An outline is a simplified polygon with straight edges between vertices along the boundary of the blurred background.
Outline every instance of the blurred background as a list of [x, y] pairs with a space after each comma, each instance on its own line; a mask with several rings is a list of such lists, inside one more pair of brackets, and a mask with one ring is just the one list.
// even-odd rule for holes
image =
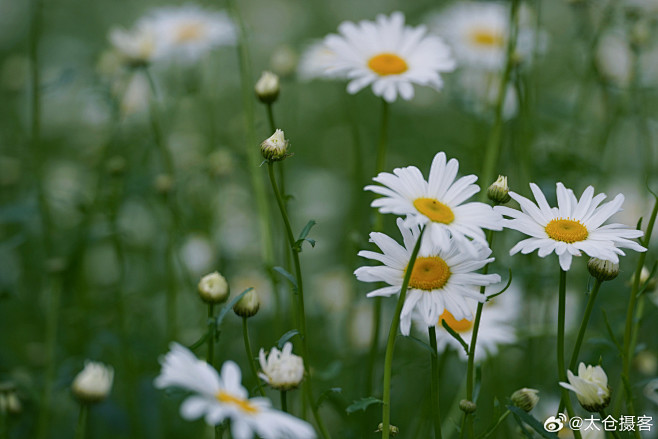
[[[254, 349], [269, 349], [292, 327], [286, 281], [274, 292], [264, 267], [250, 156], [270, 133], [265, 107], [253, 98], [256, 145], [248, 144], [238, 54], [234, 46], [219, 47], [191, 64], [167, 62], [149, 68], [157, 91], [113, 59], [108, 34], [113, 27], [128, 28], [154, 8], [186, 4], [182, 2], [107, 0], [88, 2], [61, 0], [23, 2], [0, 0], [0, 382], [17, 395], [21, 406], [1, 413], [10, 438], [65, 438], [73, 435], [78, 409], [69, 386], [86, 359], [99, 360], [115, 368], [113, 393], [90, 411], [89, 438], [172, 438], [211, 435], [201, 420], [192, 424], [176, 416], [181, 397], [152, 388], [161, 357], [172, 340], [191, 346], [206, 330], [206, 309], [195, 290], [200, 277], [217, 269], [228, 279], [233, 295], [253, 286], [262, 298], [261, 311], [249, 321]], [[351, 272], [365, 262], [355, 254], [366, 247], [374, 213], [363, 187], [373, 176], [382, 102], [368, 89], [348, 96], [344, 82], [301, 79], [296, 66], [310, 44], [335, 31], [343, 20], [358, 21], [400, 9], [411, 26], [427, 23], [456, 2], [242, 0], [236, 3], [246, 25], [253, 85], [264, 69], [281, 77], [281, 95], [273, 107], [277, 126], [284, 129], [294, 155], [285, 161], [286, 185], [294, 230], [299, 231], [311, 219], [318, 222], [309, 235], [318, 243], [301, 254], [307, 289], [309, 336], [316, 397], [323, 395], [321, 411], [336, 438], [376, 437], [380, 405], [347, 414], [345, 408], [367, 395], [364, 368], [372, 331], [372, 303], [364, 297], [371, 285], [359, 285]], [[653, 0], [535, 0], [523, 2], [522, 24], [533, 34], [531, 50], [514, 62], [503, 112], [501, 161], [495, 172], [508, 175], [511, 189], [528, 197], [528, 182], [538, 182], [552, 203], [557, 180], [580, 194], [589, 184], [610, 196], [625, 194], [624, 210], [612, 220], [634, 227], [642, 216], [646, 225], [654, 201], [647, 187], [658, 190], [658, 7]], [[509, 257], [508, 250], [521, 236], [511, 231], [496, 236], [494, 272], [513, 271], [514, 312], [508, 317], [516, 338], [482, 362], [478, 418], [482, 429], [497, 419], [506, 398], [519, 387], [539, 388], [541, 400], [534, 414], [542, 420], [556, 409], [559, 396], [554, 361], [558, 258], [541, 259], [534, 255]], [[481, 72], [464, 65], [446, 76], [442, 92], [416, 86], [414, 99], [391, 104], [387, 169], [415, 164], [426, 174], [433, 155], [441, 150], [460, 161], [460, 175], [482, 172], [483, 153], [494, 123], [500, 71]], [[399, 337], [394, 368], [392, 421], [406, 438], [429, 436], [429, 354], [415, 339]], [[638, 255], [622, 258], [619, 278], [603, 285], [580, 357], [590, 365], [602, 361], [614, 393], [621, 390], [618, 351], [607, 333], [603, 309], [616, 336], [622, 335], [631, 277]], [[648, 292], [641, 300], [642, 316], [632, 374], [638, 412], [657, 419], [658, 297]], [[448, 432], [459, 419], [465, 365], [454, 348], [443, 354], [441, 403]], [[568, 350], [572, 344], [591, 283], [582, 257], [569, 272]], [[245, 387], [253, 389], [243, 348], [240, 319], [231, 313], [224, 321], [218, 351], [221, 362], [231, 358], [242, 366]], [[175, 168], [172, 176], [157, 149], [149, 108], [157, 102], [160, 128]], [[33, 61], [39, 60], [39, 124], [35, 143]], [[267, 187], [272, 228], [280, 231], [279, 216]], [[371, 395], [380, 396], [383, 345]], [[515, 437], [516, 425], [508, 420], [494, 437]], [[384, 300], [383, 341], [395, 300]], [[283, 234], [276, 232], [276, 265], [283, 265]], [[225, 11], [225, 2], [197, 2], [200, 7]], [[385, 216], [385, 228], [396, 238], [393, 215]], [[38, 17], [39, 46], [33, 51], [34, 17]], [[291, 406], [299, 415], [300, 395], [291, 391]], [[649, 270], [657, 258], [653, 244], [646, 259]], [[175, 297], [175, 312], [167, 308], [168, 298]]]

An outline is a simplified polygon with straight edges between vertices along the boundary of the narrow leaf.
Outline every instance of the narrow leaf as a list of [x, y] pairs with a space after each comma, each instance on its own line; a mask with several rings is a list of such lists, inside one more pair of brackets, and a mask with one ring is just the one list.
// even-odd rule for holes
[[436, 353], [432, 347], [423, 341], [411, 335], [410, 335], [406, 337], [405, 338], [409, 339], [425, 349], [428, 350], [432, 357], [436, 357]]
[[208, 332], [206, 332], [201, 336], [202, 337], [187, 348], [193, 351], [200, 347], [201, 346], [205, 343], [208, 337]]
[[517, 407], [509, 403], [506, 407], [515, 415], [515, 417], [523, 429], [522, 421], [528, 425], [532, 428], [542, 437], [548, 439], [557, 439], [558, 437], [556, 433], [547, 431], [544, 427], [542, 423], [531, 415]]
[[510, 267], [509, 272], [509, 278], [507, 283], [504, 288], [500, 291], [494, 294], [487, 296], [486, 302], [487, 301], [489, 301], [494, 298], [502, 294], [510, 287], [512, 280], [512, 272]]
[[329, 398], [331, 394], [341, 394], [342, 392], [342, 388], [336, 387], [327, 390], [322, 393], [318, 398], [316, 405], [319, 408], [322, 403], [323, 403], [325, 399]]
[[467, 355], [468, 355], [469, 351], [469, 347], [467, 343], [463, 340], [463, 338], [448, 325], [445, 320], [442, 320], [442, 325], [461, 345], [464, 349]]
[[316, 220], [310, 220], [303, 229], [299, 236], [298, 240], [302, 240], [306, 239], [312, 227], [316, 224]]
[[364, 412], [370, 405], [377, 404], [383, 404], [383, 401], [377, 398], [370, 396], [371, 397], [362, 398], [358, 401], [354, 401], [351, 405], [346, 408], [346, 412], [349, 414], [359, 411], [363, 410]]
[[283, 268], [283, 267], [277, 266], [272, 268], [274, 270], [283, 276], [291, 283], [293, 287], [295, 292], [297, 291], [298, 287], [297, 282], [293, 275]]
[[281, 337], [277, 342], [278, 349], [282, 349], [284, 344], [295, 336], [299, 334], [299, 331], [295, 329], [288, 331], [284, 334]]
[[221, 310], [216, 319], [216, 326], [219, 328], [224, 319], [227, 314], [240, 299], [248, 292], [254, 288], [250, 287], [245, 290], [235, 297], [224, 306]]

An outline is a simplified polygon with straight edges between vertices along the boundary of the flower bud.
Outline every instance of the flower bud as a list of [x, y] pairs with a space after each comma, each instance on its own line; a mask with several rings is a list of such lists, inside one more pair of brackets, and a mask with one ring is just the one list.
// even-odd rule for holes
[[487, 195], [490, 200], [496, 204], [503, 204], [508, 202], [511, 198], [509, 194], [509, 187], [507, 181], [507, 177], [499, 175], [497, 180], [487, 189]]
[[239, 316], [248, 318], [254, 316], [258, 312], [260, 305], [260, 300], [258, 295], [254, 289], [252, 288], [244, 294], [244, 296], [234, 305], [233, 309], [235, 313]]
[[471, 401], [464, 399], [462, 399], [459, 403], [459, 407], [464, 413], [469, 414], [475, 412], [477, 407], [475, 403]]
[[618, 276], [619, 272], [619, 265], [610, 261], [600, 259], [596, 258], [590, 258], [587, 265], [589, 273], [596, 279], [600, 281], [607, 281], [612, 280]]
[[198, 284], [198, 293], [203, 301], [209, 304], [213, 304], [222, 303], [226, 301], [229, 295], [230, 289], [226, 279], [216, 271], [202, 277]]
[[98, 362], [87, 361], [84, 368], [75, 378], [72, 384], [72, 390], [75, 397], [82, 403], [93, 403], [103, 401], [108, 395], [112, 386], [114, 373], [113, 368]]
[[263, 157], [269, 161], [280, 161], [291, 155], [287, 152], [288, 142], [284, 137], [284, 133], [281, 129], [276, 129], [275, 133], [270, 137], [261, 143], [261, 152]]
[[[654, 277], [650, 279], [651, 272], [647, 268], [643, 266], [640, 273], [639, 287], [641, 288], [646, 284], [646, 292], [653, 292], [656, 288], [656, 278]], [[635, 278], [635, 274], [631, 276], [630, 282], [631, 286], [634, 282]]]
[[610, 389], [608, 386], [608, 378], [601, 366], [586, 366], [581, 362], [578, 369], [578, 376], [574, 375], [569, 369], [567, 373], [569, 383], [560, 382], [560, 386], [572, 391], [575, 393], [579, 402], [583, 408], [591, 412], [598, 412], [607, 407], [610, 401]]
[[[396, 436], [399, 432], [399, 428], [393, 425], [389, 425], [389, 431], [391, 436]], [[383, 430], [383, 423], [379, 423], [378, 426], [377, 431], [376, 429], [375, 433], [381, 433]]]
[[275, 74], [269, 71], [264, 71], [255, 85], [254, 89], [257, 96], [260, 101], [267, 104], [275, 102], [277, 100], [280, 90], [279, 77]]
[[267, 358], [262, 347], [259, 352], [259, 360], [262, 371], [258, 373], [258, 376], [274, 389], [281, 390], [289, 390], [297, 388], [303, 379], [304, 375], [304, 368], [303, 359], [296, 355], [292, 354], [292, 343], [287, 341], [281, 351], [275, 348], [271, 349]]
[[536, 405], [539, 400], [538, 394], [539, 390], [528, 388], [523, 388], [516, 391], [512, 394], [510, 398], [515, 406], [522, 409], [526, 412], [530, 412]]

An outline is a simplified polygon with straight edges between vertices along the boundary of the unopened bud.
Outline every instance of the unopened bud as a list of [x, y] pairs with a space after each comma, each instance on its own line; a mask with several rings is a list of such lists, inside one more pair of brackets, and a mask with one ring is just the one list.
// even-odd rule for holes
[[610, 261], [596, 258], [590, 258], [587, 265], [589, 273], [596, 279], [602, 281], [607, 281], [615, 279], [619, 273], [619, 265]]
[[261, 143], [260, 147], [262, 156], [269, 161], [279, 161], [283, 160], [290, 155], [287, 151], [288, 147], [288, 141], [285, 139], [283, 130], [276, 129], [275, 133], [267, 139]]
[[275, 102], [277, 100], [280, 90], [279, 77], [275, 74], [265, 70], [255, 85], [254, 89], [257, 96], [260, 101], [267, 104]]
[[[656, 277], [650, 278], [651, 273], [646, 267], [642, 267], [640, 274], [639, 287], [641, 288], [646, 285], [646, 292], [653, 292], [656, 288]], [[634, 282], [635, 278], [635, 274], [634, 273], [630, 280], [631, 286]]]
[[92, 403], [99, 402], [107, 397], [112, 386], [114, 373], [113, 368], [98, 362], [87, 361], [84, 368], [75, 378], [72, 384], [72, 390], [75, 397], [82, 403]]
[[214, 272], [203, 276], [198, 284], [198, 293], [203, 301], [209, 304], [223, 303], [228, 298], [230, 289], [226, 279], [216, 271]]
[[487, 195], [490, 200], [496, 204], [503, 204], [508, 202], [511, 198], [509, 194], [509, 187], [507, 181], [507, 177], [499, 175], [497, 180], [487, 189]]
[[244, 294], [244, 296], [234, 305], [233, 309], [235, 313], [239, 316], [248, 318], [254, 316], [258, 312], [260, 305], [260, 300], [258, 295], [254, 289], [252, 288]]
[[[399, 432], [399, 428], [393, 425], [389, 425], [389, 431], [391, 436], [394, 436], [398, 434]], [[379, 433], [383, 431], [383, 423], [379, 423], [377, 430], [376, 429], [375, 433]]]
[[515, 406], [522, 409], [526, 412], [530, 412], [536, 405], [539, 400], [538, 394], [539, 390], [528, 388], [523, 388], [516, 391], [512, 394], [510, 398]]
[[462, 399], [459, 403], [459, 407], [464, 413], [469, 414], [475, 412], [477, 407], [475, 403], [471, 401], [464, 399]]

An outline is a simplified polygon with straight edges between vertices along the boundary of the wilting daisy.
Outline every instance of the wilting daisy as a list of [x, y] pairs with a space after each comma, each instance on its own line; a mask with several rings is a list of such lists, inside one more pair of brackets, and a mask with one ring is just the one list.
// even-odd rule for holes
[[582, 251], [592, 257], [619, 263], [618, 255], [626, 254], [619, 248], [627, 248], [641, 252], [647, 249], [630, 240], [644, 236], [642, 231], [629, 228], [622, 224], [602, 224], [620, 210], [625, 197], [619, 193], [612, 201], [599, 205], [606, 197], [605, 193], [594, 196], [594, 188], [590, 186], [586, 188], [581, 197], [577, 199], [572, 190], [565, 188], [563, 184], [558, 182], [557, 187], [558, 208], [551, 208], [544, 195], [535, 183], [529, 184], [538, 205], [528, 199], [513, 192], [508, 194], [521, 205], [521, 211], [498, 205], [495, 210], [511, 219], [505, 220], [505, 227], [517, 230], [530, 236], [516, 244], [510, 251], [512, 255], [518, 252], [527, 254], [537, 250], [540, 258], [554, 252], [558, 255], [561, 268], [567, 272], [570, 268], [573, 256], [580, 256]]
[[181, 416], [190, 421], [204, 416], [208, 425], [217, 425], [229, 417], [232, 436], [236, 439], [252, 439], [254, 434], [264, 438], [280, 438], [311, 439], [317, 436], [309, 424], [286, 413], [273, 409], [268, 399], [259, 397], [249, 399], [247, 390], [241, 385], [241, 372], [238, 366], [232, 361], [225, 362], [219, 375], [214, 368], [204, 361], [197, 359], [192, 352], [178, 344], [172, 343], [169, 351], [162, 361], [162, 369], [160, 374], [155, 380], [155, 386], [159, 388], [176, 387], [193, 392], [181, 405]]
[[172, 58], [184, 62], [191, 63], [199, 59], [206, 53], [219, 46], [232, 45], [236, 43], [236, 28], [226, 12], [207, 10], [194, 5], [186, 5], [181, 7], [170, 7], [157, 9], [138, 23], [138, 26], [147, 26], [153, 29], [157, 38], [157, 51], [156, 56], [160, 58]]
[[[475, 359], [479, 361], [484, 359], [488, 356], [495, 356], [500, 346], [516, 343], [515, 323], [518, 315], [518, 295], [515, 289], [511, 288], [501, 295], [494, 298], [485, 304], [481, 316], [476, 347]], [[439, 318], [436, 330], [437, 346], [438, 352], [444, 352], [449, 346], [457, 351], [461, 359], [465, 362], [468, 358], [462, 346], [443, 326], [444, 321], [453, 330], [458, 333], [469, 346], [472, 339], [474, 318], [464, 318], [458, 321], [449, 311], [445, 310]], [[472, 313], [475, 314], [476, 305], [470, 301]], [[498, 292], [494, 288], [493, 293]]]
[[429, 34], [424, 26], [413, 27], [405, 26], [405, 16], [399, 12], [394, 12], [388, 17], [380, 14], [375, 21], [348, 22], [341, 23], [338, 28], [339, 34], [331, 34], [324, 38], [323, 43], [327, 50], [322, 57], [324, 49], [318, 48], [316, 53], [319, 64], [317, 69], [305, 67], [312, 72], [318, 70], [328, 77], [344, 77], [350, 80], [347, 89], [352, 95], [371, 84], [375, 95], [383, 97], [388, 102], [394, 102], [399, 94], [405, 100], [411, 99], [415, 93], [412, 84], [429, 86], [439, 90], [443, 84], [440, 73], [453, 71], [456, 65], [448, 47], [439, 37]]
[[446, 163], [446, 155], [441, 151], [434, 158], [431, 165], [428, 181], [425, 181], [420, 171], [414, 166], [394, 169], [393, 174], [381, 173], [372, 180], [384, 186], [370, 185], [364, 188], [384, 196], [373, 201], [372, 206], [379, 208], [380, 212], [406, 216], [405, 224], [409, 227], [426, 224], [432, 240], [437, 246], [446, 241], [450, 236], [474, 255], [478, 253], [475, 243], [488, 246], [482, 228], [502, 231], [502, 217], [486, 204], [478, 202], [463, 203], [481, 189], [475, 183], [477, 176], [473, 175], [466, 176], [455, 181], [459, 166], [457, 159], [452, 159]]
[[[510, 31], [510, 7], [502, 3], [490, 2], [475, 2], [463, 1], [455, 3], [445, 10], [430, 17], [428, 21], [432, 30], [445, 37], [453, 50], [460, 65], [470, 66], [490, 70], [501, 70], [506, 60], [507, 48]], [[533, 30], [528, 26], [523, 25], [524, 18], [530, 15], [528, 10], [520, 10], [519, 14], [521, 23], [516, 44], [517, 56], [526, 57], [535, 49], [536, 38]]]
[[[476, 256], [464, 251], [458, 243], [446, 237], [445, 240], [437, 241], [424, 239], [422, 243], [410, 277], [408, 293], [400, 317], [400, 329], [403, 335], [409, 335], [412, 313], [414, 309], [427, 327], [435, 325], [444, 311], [449, 311], [456, 320], [473, 319], [472, 309], [467, 300], [484, 301], [485, 296], [479, 293], [479, 287], [501, 281], [498, 274], [480, 274], [474, 273], [494, 259], [487, 257], [492, 253], [488, 247], [478, 246]], [[383, 233], [374, 232], [370, 234], [370, 240], [384, 252], [360, 251], [358, 256], [383, 262], [384, 266], [366, 266], [358, 268], [355, 272], [357, 279], [364, 282], [384, 282], [390, 285], [370, 292], [367, 297], [396, 295], [400, 291], [413, 249], [420, 234], [420, 228], [415, 224], [409, 229], [399, 217], [396, 223], [403, 237], [403, 246]]]

